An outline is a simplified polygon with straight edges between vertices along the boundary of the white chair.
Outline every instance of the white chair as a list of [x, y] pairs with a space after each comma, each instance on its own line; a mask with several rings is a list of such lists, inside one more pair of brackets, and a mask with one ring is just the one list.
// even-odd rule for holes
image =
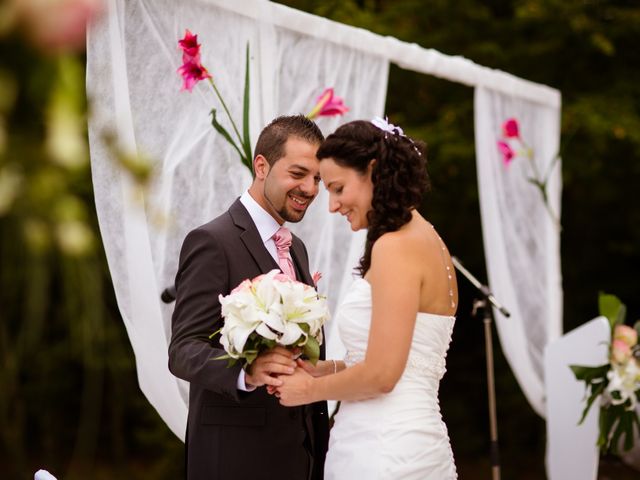
[[568, 365], [598, 366], [608, 362], [608, 346], [611, 334], [609, 322], [605, 317], [598, 317], [564, 335], [546, 346], [544, 362], [545, 374], [547, 427], [547, 452], [546, 459], [547, 475], [549, 480], [597, 480], [599, 451], [596, 445], [598, 434], [599, 406], [596, 399], [582, 425], [577, 425], [585, 405], [585, 382], [577, 380]]

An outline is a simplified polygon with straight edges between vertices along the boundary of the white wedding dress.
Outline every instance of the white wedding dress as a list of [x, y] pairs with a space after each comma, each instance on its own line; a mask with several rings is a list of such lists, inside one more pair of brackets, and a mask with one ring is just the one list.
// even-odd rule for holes
[[[365, 401], [342, 401], [330, 433], [329, 448], [325, 465], [325, 480], [351, 480], [358, 479], [375, 480], [408, 479], [423, 480], [445, 480], [458, 478], [446, 427], [441, 417], [438, 399], [439, 382], [445, 371], [445, 359], [453, 331], [455, 317], [418, 313], [409, 356], [404, 373], [392, 392]], [[348, 366], [363, 360], [366, 351], [371, 317], [371, 287], [366, 280], [359, 278], [354, 283], [336, 314], [340, 336], [347, 350], [345, 361]]]

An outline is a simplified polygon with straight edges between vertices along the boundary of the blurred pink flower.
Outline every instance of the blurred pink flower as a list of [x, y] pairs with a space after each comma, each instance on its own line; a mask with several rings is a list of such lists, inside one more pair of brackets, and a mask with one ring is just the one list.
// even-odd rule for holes
[[502, 126], [503, 136], [507, 138], [519, 138], [519, 128], [518, 121], [514, 118], [509, 118], [504, 122]]
[[191, 92], [193, 88], [199, 81], [211, 78], [212, 77], [204, 66], [200, 63], [199, 58], [187, 58], [185, 62], [177, 71], [183, 78], [183, 83], [182, 90], [187, 90]]
[[515, 154], [515, 153], [509, 144], [501, 140], [497, 141], [497, 145], [502, 157], [503, 163], [508, 166], [513, 159]]
[[625, 341], [621, 340], [613, 340], [611, 348], [611, 354], [612, 358], [616, 363], [623, 364], [627, 362], [631, 358], [632, 352], [630, 347]]
[[638, 336], [637, 331], [633, 328], [627, 325], [616, 325], [614, 332], [614, 340], [619, 340], [631, 347], [635, 346], [638, 340]]
[[195, 59], [199, 62], [200, 48], [200, 44], [197, 43], [197, 35], [192, 34], [189, 29], [186, 29], [184, 38], [178, 41], [179, 48], [183, 50], [183, 62], [187, 62], [190, 58]]
[[45, 50], [57, 51], [62, 50], [84, 50], [86, 43], [86, 34], [87, 24], [95, 19], [103, 11], [103, 0], [14, 0], [17, 6], [19, 19], [25, 26], [34, 44]]
[[333, 88], [326, 88], [321, 95], [317, 98], [316, 103], [312, 110], [306, 115], [310, 119], [314, 119], [320, 116], [329, 116], [342, 115], [350, 110], [344, 104], [342, 98], [335, 96]]
[[318, 271], [316, 271], [312, 276], [313, 284], [317, 289], [318, 283], [322, 277], [322, 273]]

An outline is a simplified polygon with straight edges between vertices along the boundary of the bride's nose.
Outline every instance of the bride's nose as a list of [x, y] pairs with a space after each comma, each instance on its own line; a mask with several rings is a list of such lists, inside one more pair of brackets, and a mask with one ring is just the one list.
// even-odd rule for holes
[[329, 202], [329, 209], [330, 213], [334, 213], [337, 212], [340, 206], [340, 205], [339, 201], [338, 201], [331, 196], [330, 195]]

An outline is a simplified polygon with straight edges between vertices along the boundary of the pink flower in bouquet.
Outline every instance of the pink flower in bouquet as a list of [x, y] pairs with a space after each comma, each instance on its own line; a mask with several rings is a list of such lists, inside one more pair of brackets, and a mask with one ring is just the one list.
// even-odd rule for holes
[[183, 78], [183, 83], [182, 90], [187, 90], [191, 92], [193, 88], [199, 81], [211, 78], [212, 77], [204, 66], [200, 62], [198, 58], [188, 58], [185, 62], [177, 71]]
[[243, 281], [236, 287], [231, 291], [231, 293], [235, 293], [243, 291], [247, 292], [251, 290], [252, 284], [251, 280], [247, 279]]
[[623, 342], [631, 348], [636, 345], [638, 340], [638, 336], [637, 331], [633, 328], [629, 326], [625, 325], [616, 325], [614, 332], [614, 341], [619, 340]]
[[315, 286], [317, 289], [318, 283], [322, 277], [322, 273], [318, 271], [317, 270], [314, 274], [313, 272], [312, 278], [314, 286]]
[[497, 142], [498, 148], [502, 156], [503, 163], [508, 166], [513, 159], [515, 155], [515, 153], [509, 144], [501, 140]]
[[519, 138], [519, 126], [517, 120], [514, 118], [509, 118], [504, 122], [502, 126], [503, 136], [507, 138]]
[[197, 42], [197, 35], [192, 34], [189, 29], [186, 29], [184, 38], [178, 41], [179, 48], [183, 50], [183, 62], [187, 62], [190, 58], [195, 59], [199, 62], [200, 46]]
[[623, 364], [627, 362], [631, 357], [632, 353], [631, 348], [625, 341], [621, 340], [614, 340], [611, 347], [612, 351], [611, 354], [612, 360], [619, 364]]
[[320, 116], [329, 116], [342, 115], [350, 109], [344, 105], [342, 98], [335, 96], [333, 88], [326, 88], [316, 101], [316, 104], [313, 108], [307, 115], [310, 120]]

